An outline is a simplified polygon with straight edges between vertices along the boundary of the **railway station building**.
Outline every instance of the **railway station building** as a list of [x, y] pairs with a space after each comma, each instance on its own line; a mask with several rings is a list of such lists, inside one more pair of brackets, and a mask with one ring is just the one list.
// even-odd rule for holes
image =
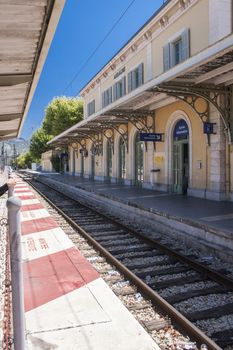
[[166, 2], [148, 21], [82, 89], [80, 94], [84, 101], [84, 120], [55, 137], [50, 143], [55, 149], [68, 150], [69, 173], [80, 177], [143, 187], [166, 192], [171, 192], [208, 199], [233, 201], [233, 97], [232, 93], [233, 79], [233, 33], [232, 0], [171, 0]]

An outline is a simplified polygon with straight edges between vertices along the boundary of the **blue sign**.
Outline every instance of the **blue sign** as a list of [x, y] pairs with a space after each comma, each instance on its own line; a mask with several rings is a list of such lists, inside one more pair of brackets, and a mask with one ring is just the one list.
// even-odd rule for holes
[[140, 141], [148, 141], [159, 142], [163, 141], [163, 134], [161, 133], [140, 133]]
[[215, 134], [214, 129], [214, 125], [217, 123], [204, 122], [203, 125], [203, 132], [206, 134]]
[[183, 139], [183, 138], [187, 138], [189, 134], [189, 131], [187, 123], [186, 124], [185, 120], [182, 119], [178, 121], [174, 129], [174, 133], [173, 134], [174, 138]]
[[64, 152], [61, 153], [61, 157], [63, 158], [64, 157], [68, 157], [68, 153], [64, 151]]

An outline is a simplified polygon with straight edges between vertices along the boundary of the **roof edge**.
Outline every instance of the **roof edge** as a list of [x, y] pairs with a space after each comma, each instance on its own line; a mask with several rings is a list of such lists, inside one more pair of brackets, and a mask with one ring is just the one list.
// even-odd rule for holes
[[61, 16], [66, 0], [53, 0], [53, 2], [50, 6], [51, 10], [49, 12], [45, 17], [44, 23], [45, 29], [44, 37], [42, 39], [42, 44], [38, 47], [37, 52], [39, 53], [35, 64], [35, 68], [33, 74], [33, 79], [30, 85], [24, 108], [23, 115], [16, 137], [20, 137], [21, 132], [28, 112], [36, 89], [39, 81], [40, 76], [42, 72], [45, 61], [47, 56], [54, 36], [56, 31], [57, 26]]

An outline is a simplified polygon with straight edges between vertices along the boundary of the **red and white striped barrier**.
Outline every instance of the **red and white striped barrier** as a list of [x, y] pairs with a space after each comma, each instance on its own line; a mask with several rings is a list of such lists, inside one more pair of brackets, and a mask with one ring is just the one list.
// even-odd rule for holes
[[149, 350], [160, 349], [128, 311], [100, 277], [98, 273], [83, 256], [38, 200], [27, 184], [19, 180], [15, 189], [15, 195], [22, 199], [21, 222], [23, 254], [24, 276], [25, 310], [26, 321], [27, 343], [30, 350], [46, 348], [50, 349], [85, 350], [99, 350], [104, 348], [108, 350]]

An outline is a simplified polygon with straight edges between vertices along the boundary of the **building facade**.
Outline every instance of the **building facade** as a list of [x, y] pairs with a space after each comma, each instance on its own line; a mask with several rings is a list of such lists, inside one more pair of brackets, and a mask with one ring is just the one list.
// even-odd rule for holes
[[232, 105], [233, 65], [232, 0], [171, 0], [166, 2], [150, 19], [102, 69], [87, 83], [80, 93], [84, 100], [84, 120], [56, 137], [50, 142], [52, 146], [62, 149], [67, 146], [69, 150], [69, 172], [74, 175], [128, 185], [132, 185], [217, 200], [233, 200], [233, 118]]

